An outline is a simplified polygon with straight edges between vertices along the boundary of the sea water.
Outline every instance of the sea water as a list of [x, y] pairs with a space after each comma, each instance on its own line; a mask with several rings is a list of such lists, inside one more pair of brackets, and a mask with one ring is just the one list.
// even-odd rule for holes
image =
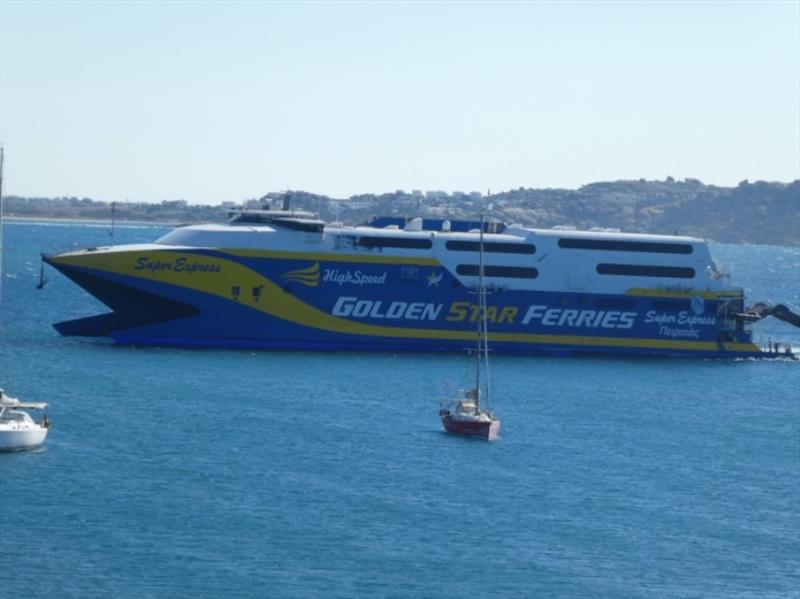
[[[469, 372], [468, 358], [456, 355], [219, 351], [119, 347], [105, 340], [59, 337], [51, 323], [106, 311], [97, 301], [47, 266], [45, 288], [38, 290], [40, 254], [110, 243], [108, 225], [6, 222], [0, 383], [12, 396], [50, 403], [51, 432], [42, 450], [0, 455], [0, 598], [51, 598], [574, 597], [800, 597], [800, 363], [786, 360], [711, 360], [494, 357], [492, 371], [496, 410], [503, 421], [500, 441], [490, 444], [443, 434], [436, 411], [446, 383], [462, 384]], [[745, 287], [749, 298], [800, 308], [800, 251], [795, 248], [711, 245], [718, 262], [733, 265], [733, 281]], [[800, 331], [778, 320], [757, 323], [758, 341], [780, 340], [800, 347]], [[164, 232], [163, 227], [116, 227], [113, 243], [151, 241]]]

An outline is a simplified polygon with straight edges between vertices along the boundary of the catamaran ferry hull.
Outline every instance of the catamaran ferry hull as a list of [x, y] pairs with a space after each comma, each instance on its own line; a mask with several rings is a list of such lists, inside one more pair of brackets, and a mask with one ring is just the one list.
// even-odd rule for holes
[[[479, 314], [469, 275], [471, 271], [433, 256], [395, 255], [386, 252], [359, 253], [282, 251], [267, 249], [218, 249], [150, 244], [86, 250], [45, 257], [46, 261], [112, 309], [110, 313], [53, 325], [63, 335], [107, 336], [120, 343], [133, 345], [298, 350], [432, 351], [461, 351], [472, 338]], [[504, 285], [498, 275], [487, 299], [486, 316], [491, 328], [488, 338], [494, 353], [571, 355], [607, 354], [716, 358], [778, 355], [762, 350], [751, 341], [749, 330], [732, 315], [743, 311], [744, 299], [740, 289], [699, 289], [687, 287], [631, 286], [620, 292], [599, 293], [570, 284], [532, 289]], [[501, 266], [488, 265], [489, 272], [504, 273]]]

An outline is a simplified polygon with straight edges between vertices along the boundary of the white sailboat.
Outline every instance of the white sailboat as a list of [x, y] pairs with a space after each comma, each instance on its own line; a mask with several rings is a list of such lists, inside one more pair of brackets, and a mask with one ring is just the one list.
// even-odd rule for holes
[[[47, 415], [43, 417], [41, 421], [37, 422], [24, 410], [33, 409], [43, 410], [48, 407], [46, 403], [26, 403], [6, 395], [0, 388], [0, 451], [13, 451], [31, 449], [38, 447], [45, 441], [50, 427]], [[0, 305], [2, 301], [3, 261], [3, 197], [2, 192], [4, 149], [0, 146]], [[0, 343], [2, 343], [2, 330], [0, 330]]]
[[[462, 390], [460, 397], [448, 402], [443, 402], [439, 412], [445, 431], [449, 433], [484, 439], [492, 441], [498, 437], [500, 422], [489, 408], [491, 404], [491, 391], [489, 377], [488, 342], [488, 334], [486, 312], [486, 292], [484, 280], [484, 217], [481, 215], [479, 252], [478, 287], [477, 293], [479, 318], [476, 333], [476, 361], [475, 365], [476, 377], [474, 388]], [[483, 381], [481, 375], [484, 371]]]
[[0, 451], [16, 451], [36, 448], [43, 444], [47, 436], [50, 425], [47, 414], [38, 423], [25, 411], [32, 409], [43, 410], [49, 407], [47, 403], [22, 402], [7, 395], [0, 388]]

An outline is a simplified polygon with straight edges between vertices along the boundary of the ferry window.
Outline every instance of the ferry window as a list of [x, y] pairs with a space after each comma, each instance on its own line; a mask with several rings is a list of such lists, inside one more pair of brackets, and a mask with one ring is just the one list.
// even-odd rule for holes
[[614, 310], [627, 311], [635, 309], [635, 300], [631, 298], [599, 297], [595, 299], [594, 307], [604, 310]]
[[639, 265], [602, 263], [597, 265], [596, 270], [599, 274], [608, 275], [636, 276], [649, 277], [688, 278], [695, 278], [695, 272], [694, 268], [651, 265]]
[[420, 249], [428, 249], [432, 248], [432, 242], [430, 239], [414, 238], [409, 238], [374, 236], [363, 236], [358, 238], [357, 243], [358, 245], [369, 248], [397, 248]]
[[[489, 242], [484, 242], [483, 247], [485, 252], [523, 254], [534, 254], [536, 250], [536, 245], [519, 243]], [[456, 251], [480, 251], [480, 242], [474, 241], [452, 240], [446, 242], [446, 249]]]
[[[497, 266], [485, 265], [484, 270], [485, 276], [490, 277], [521, 278], [535, 278], [539, 275], [537, 269], [530, 267]], [[459, 275], [470, 276], [479, 276], [479, 265], [467, 264], [469, 265], [458, 265], [456, 271]]]
[[665, 313], [687, 311], [690, 309], [690, 304], [689, 300], [653, 300], [651, 303], [653, 310], [660, 312], [667, 312]]
[[567, 249], [585, 249], [617, 251], [642, 252], [676, 254], [691, 254], [693, 251], [693, 246], [689, 244], [635, 241], [611, 240], [576, 238], [561, 238], [558, 242], [559, 247]]

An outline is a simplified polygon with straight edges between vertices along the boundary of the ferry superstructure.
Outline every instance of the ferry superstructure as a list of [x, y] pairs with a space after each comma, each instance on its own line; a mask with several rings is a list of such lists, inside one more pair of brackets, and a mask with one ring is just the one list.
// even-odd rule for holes
[[[455, 221], [379, 220], [367, 227], [320, 222], [312, 213], [284, 210], [244, 210], [233, 212], [228, 224], [193, 225], [174, 229], [154, 243], [93, 248], [43, 257], [46, 261], [113, 310], [109, 313], [53, 325], [63, 335], [108, 336], [122, 344], [198, 347], [387, 351], [462, 351], [474, 336], [475, 323], [480, 317], [475, 291], [479, 272], [479, 224]], [[549, 230], [488, 223], [484, 236], [484, 274], [488, 295], [486, 309], [491, 347], [495, 353], [534, 354], [612, 354], [711, 357], [763, 356], [778, 353], [753, 344], [742, 288], [731, 286], [728, 276], [718, 270], [704, 240], [689, 237], [634, 234], [604, 231]]]

